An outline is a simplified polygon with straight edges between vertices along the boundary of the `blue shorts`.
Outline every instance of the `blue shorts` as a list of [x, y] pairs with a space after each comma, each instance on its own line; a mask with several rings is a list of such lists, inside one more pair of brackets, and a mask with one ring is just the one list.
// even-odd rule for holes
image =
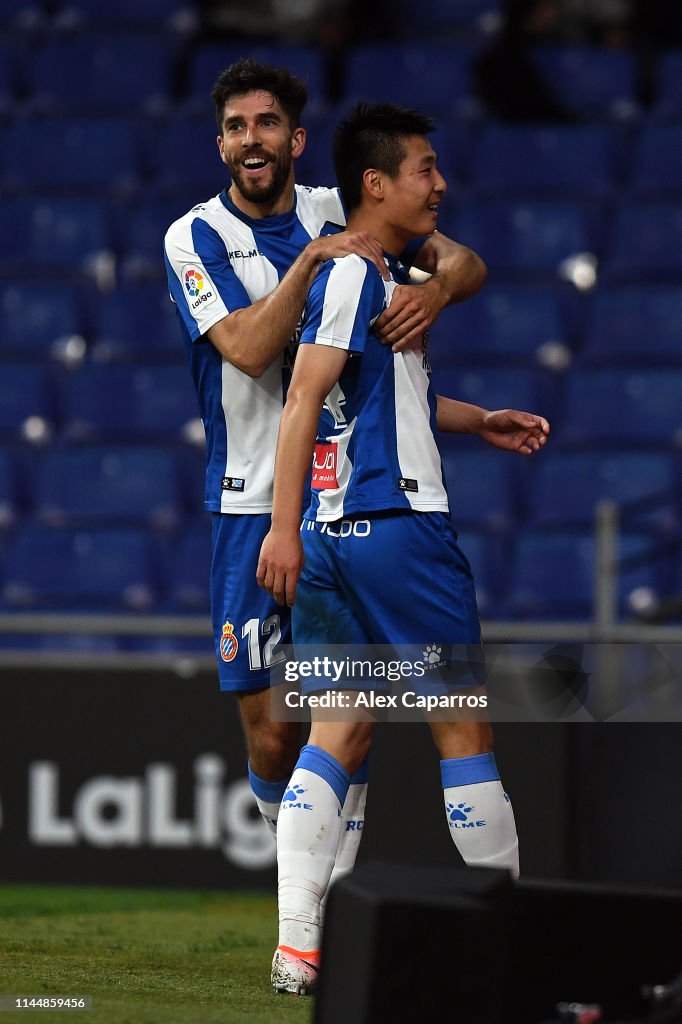
[[211, 609], [220, 685], [222, 691], [248, 691], [270, 687], [270, 668], [285, 660], [287, 647], [291, 639], [290, 610], [279, 605], [256, 583], [256, 571], [261, 545], [271, 525], [271, 514], [255, 515], [212, 513]]
[[292, 620], [297, 657], [301, 645], [347, 644], [416, 645], [425, 650], [451, 645], [480, 647], [481, 634], [473, 578], [469, 563], [457, 544], [457, 535], [447, 512], [373, 514], [367, 519], [351, 518], [331, 523], [304, 522], [301, 530], [306, 561], [298, 585]]

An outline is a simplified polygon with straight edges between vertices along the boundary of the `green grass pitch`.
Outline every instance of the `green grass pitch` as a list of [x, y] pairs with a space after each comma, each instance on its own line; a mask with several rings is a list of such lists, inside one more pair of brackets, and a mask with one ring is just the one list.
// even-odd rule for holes
[[[0, 885], [0, 995], [93, 995], [92, 1012], [42, 1010], [30, 1013], [29, 1020], [80, 1020], [87, 1024], [270, 1024], [309, 1022], [312, 1015], [312, 1000], [275, 994], [270, 986], [269, 969], [276, 938], [276, 908], [274, 896], [252, 893], [194, 892]], [[28, 1018], [25, 1011], [0, 1012], [0, 1024], [11, 1024]]]

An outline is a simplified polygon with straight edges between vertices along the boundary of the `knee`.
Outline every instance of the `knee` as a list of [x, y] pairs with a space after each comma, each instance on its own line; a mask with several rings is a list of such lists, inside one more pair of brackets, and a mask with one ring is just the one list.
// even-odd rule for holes
[[262, 722], [247, 729], [247, 742], [249, 757], [253, 771], [262, 778], [271, 781], [278, 781], [291, 775], [299, 754], [301, 746], [300, 729], [298, 723], [282, 723]]
[[445, 759], [469, 757], [492, 752], [494, 745], [492, 728], [488, 722], [466, 723], [451, 724], [447, 727], [436, 728], [432, 727], [432, 734], [441, 758]]

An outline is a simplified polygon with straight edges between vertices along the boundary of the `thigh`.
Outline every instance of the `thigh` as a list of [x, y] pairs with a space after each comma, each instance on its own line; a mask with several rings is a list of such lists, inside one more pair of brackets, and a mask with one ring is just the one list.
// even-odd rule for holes
[[353, 534], [339, 540], [339, 572], [344, 590], [353, 596], [353, 607], [376, 643], [434, 645], [474, 645], [480, 643], [480, 627], [473, 578], [468, 562], [457, 544], [457, 537], [449, 517], [443, 513], [408, 513], [370, 519], [371, 531], [364, 537]]
[[255, 575], [261, 544], [270, 527], [271, 515], [235, 515], [214, 513], [211, 577], [211, 602], [213, 626], [221, 691], [247, 691], [270, 686], [270, 669], [284, 659], [291, 635], [289, 610], [277, 604], [269, 594], [257, 585]]
[[335, 563], [334, 538], [319, 524], [309, 524], [305, 522], [302, 531], [305, 561], [297, 587], [296, 598], [292, 614], [293, 641], [298, 655], [303, 645], [363, 644], [370, 642], [370, 637], [362, 622], [356, 614], [352, 603], [339, 584]]

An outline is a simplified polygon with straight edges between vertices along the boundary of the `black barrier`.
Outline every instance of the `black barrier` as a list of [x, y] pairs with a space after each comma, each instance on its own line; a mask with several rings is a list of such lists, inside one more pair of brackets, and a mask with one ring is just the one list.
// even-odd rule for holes
[[[0, 881], [19, 881], [275, 889], [275, 844], [257, 812], [248, 784], [244, 744], [234, 697], [218, 692], [214, 671], [178, 672], [170, 668], [128, 671], [112, 668], [27, 668], [0, 669]], [[516, 815], [523, 875], [544, 879], [567, 878], [682, 888], [682, 818], [678, 812], [682, 759], [681, 724], [537, 723], [496, 723], [496, 757]], [[371, 757], [367, 820], [359, 859], [456, 865], [459, 858], [445, 825], [437, 755], [424, 723], [382, 723], [378, 725]]]
[[558, 1003], [600, 1006], [604, 1022], [644, 1020], [648, 991], [670, 983], [679, 972], [682, 947], [682, 894], [567, 883], [512, 882], [508, 873], [492, 869], [445, 870], [433, 865], [413, 867], [369, 863], [335, 885], [330, 892], [323, 942], [315, 1024], [371, 1024], [382, 1019], [397, 1024], [453, 1018], [462, 1024], [536, 1024], [556, 1019]]
[[198, 887], [273, 887], [275, 875], [275, 843], [256, 810], [246, 775], [244, 744], [233, 698], [219, 694], [214, 677], [207, 673], [185, 678], [171, 672], [100, 672], [72, 670], [3, 670], [2, 675], [2, 741], [0, 747], [0, 877], [5, 881], [144, 884]]

